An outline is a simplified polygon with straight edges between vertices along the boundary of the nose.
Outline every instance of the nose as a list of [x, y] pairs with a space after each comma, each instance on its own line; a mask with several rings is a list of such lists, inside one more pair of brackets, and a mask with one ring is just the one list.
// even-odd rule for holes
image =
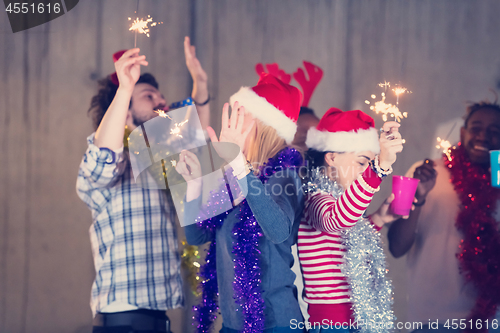
[[480, 130], [476, 135], [476, 140], [483, 141], [487, 141], [488, 135], [487, 136], [487, 131], [484, 129]]
[[166, 100], [162, 97], [158, 97], [156, 101], [157, 103], [157, 108], [165, 110], [167, 103], [166, 105]]

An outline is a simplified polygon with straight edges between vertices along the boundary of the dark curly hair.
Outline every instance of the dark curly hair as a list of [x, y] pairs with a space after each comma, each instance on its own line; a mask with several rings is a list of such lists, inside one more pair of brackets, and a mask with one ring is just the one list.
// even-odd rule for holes
[[479, 102], [469, 102], [469, 105], [467, 106], [466, 113], [464, 117], [464, 127], [467, 128], [467, 125], [469, 120], [474, 113], [481, 109], [492, 109], [500, 113], [500, 106], [498, 103], [498, 97], [495, 92], [495, 99], [492, 103], [488, 100], [484, 100]]
[[[118, 86], [113, 83], [111, 79], [111, 75], [108, 76], [98, 81], [98, 93], [92, 97], [91, 102], [90, 108], [88, 109], [88, 113], [91, 117], [94, 130], [96, 130], [100, 124], [104, 116], [112, 101], [116, 94]], [[140, 77], [136, 84], [143, 83], [149, 84], [159, 90], [159, 86], [154, 76], [149, 73], [143, 73]], [[132, 104], [132, 99], [130, 102], [129, 109]]]
[[310, 168], [317, 167], [321, 167], [325, 165], [325, 155], [330, 151], [320, 151], [310, 148], [305, 154], [307, 163], [312, 167]]
[[302, 106], [300, 108], [299, 116], [306, 114], [310, 114], [315, 115], [314, 110], [310, 108]]

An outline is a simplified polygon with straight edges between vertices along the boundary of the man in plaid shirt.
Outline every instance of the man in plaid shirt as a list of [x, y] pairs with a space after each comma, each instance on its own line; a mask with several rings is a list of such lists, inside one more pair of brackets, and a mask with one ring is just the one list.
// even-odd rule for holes
[[[140, 75], [140, 66], [148, 66], [144, 55], [139, 55], [139, 49], [135, 48], [124, 52], [115, 63], [116, 73], [101, 80], [98, 94], [93, 97], [90, 110], [97, 131], [88, 137], [88, 148], [84, 155], [80, 166], [77, 183], [77, 194], [91, 209], [93, 222], [89, 230], [96, 273], [91, 295], [91, 307], [94, 315], [93, 332], [169, 332], [169, 320], [164, 311], [183, 306], [183, 297], [178, 244], [175, 228], [175, 210], [170, 193], [164, 190], [143, 188], [136, 184], [133, 177], [127, 151], [123, 146], [125, 128], [132, 130], [156, 116], [155, 109], [166, 109], [167, 105], [163, 96], [158, 90], [158, 84], [151, 74]], [[192, 98], [197, 105], [197, 111], [202, 127], [208, 126], [209, 117], [207, 76], [196, 57], [194, 47], [187, 36], [184, 42], [186, 63], [193, 80]]]

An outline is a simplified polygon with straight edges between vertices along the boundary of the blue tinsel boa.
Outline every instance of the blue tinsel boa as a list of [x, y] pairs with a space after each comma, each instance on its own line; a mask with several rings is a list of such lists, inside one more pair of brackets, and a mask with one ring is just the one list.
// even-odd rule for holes
[[[234, 194], [239, 192], [237, 181], [233, 178], [217, 191], [212, 192], [209, 200], [202, 208], [197, 220], [199, 227], [214, 233], [223, 223], [227, 215], [234, 209], [238, 209], [237, 216], [240, 222], [236, 223], [232, 231], [234, 236], [233, 251], [235, 258], [235, 275], [233, 287], [235, 301], [241, 306], [244, 324], [243, 333], [255, 333], [264, 331], [264, 302], [260, 288], [261, 276], [258, 243], [263, 233], [246, 200], [244, 200], [232, 210], [207, 219], [206, 216], [213, 216], [209, 212], [218, 211], [217, 207], [226, 204], [230, 193]], [[218, 292], [216, 262], [216, 243], [215, 238], [210, 245], [206, 258], [206, 263], [200, 270], [200, 274], [202, 293], [202, 300], [200, 304], [194, 307], [197, 326], [197, 332], [204, 333], [209, 332], [212, 326], [218, 310]], [[295, 149], [286, 147], [259, 169], [259, 178], [264, 184], [276, 172], [289, 168], [296, 168], [303, 164], [302, 155]], [[228, 177], [233, 177], [230, 171]]]

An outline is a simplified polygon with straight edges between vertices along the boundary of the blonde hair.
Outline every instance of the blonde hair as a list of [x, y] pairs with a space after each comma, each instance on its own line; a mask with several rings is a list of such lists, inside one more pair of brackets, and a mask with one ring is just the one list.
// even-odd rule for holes
[[276, 131], [272, 126], [266, 125], [261, 121], [255, 118], [255, 125], [254, 123], [255, 130], [251, 131], [249, 135], [251, 135], [248, 149], [245, 156], [252, 166], [256, 175], [258, 175], [259, 167], [265, 164], [282, 150], [288, 147], [295, 148], [301, 155], [303, 159], [305, 158], [303, 149], [294, 145], [288, 145], [285, 139], [279, 136]]
[[255, 130], [250, 132], [251, 138], [250, 138], [248, 150], [246, 156], [247, 160], [251, 163], [252, 167], [256, 170], [283, 149], [287, 147], [287, 144], [285, 140], [277, 134], [276, 130], [272, 127], [264, 124], [264, 123], [256, 118], [254, 126]]

